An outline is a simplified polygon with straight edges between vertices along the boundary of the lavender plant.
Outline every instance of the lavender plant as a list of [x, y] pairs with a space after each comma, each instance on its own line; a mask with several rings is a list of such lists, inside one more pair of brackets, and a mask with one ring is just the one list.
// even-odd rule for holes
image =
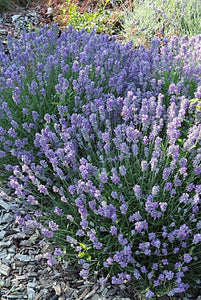
[[[32, 143], [34, 135], [36, 131], [42, 129], [44, 125], [43, 118], [46, 113], [55, 113], [57, 104], [63, 104], [68, 105], [69, 113], [78, 112], [82, 106], [90, 100], [101, 97], [106, 99], [110, 93], [119, 96], [123, 96], [129, 90], [140, 88], [146, 91], [147, 87], [146, 84], [152, 77], [151, 60], [150, 53], [141, 48], [140, 54], [131, 51], [132, 45], [128, 43], [126, 46], [116, 43], [106, 35], [95, 36], [93, 32], [90, 35], [83, 31], [79, 32], [73, 31], [71, 28], [58, 39], [58, 29], [55, 25], [50, 31], [48, 28], [41, 29], [36, 33], [22, 34], [20, 41], [9, 38], [8, 43], [9, 56], [4, 53], [3, 45], [1, 45], [1, 67], [0, 86], [1, 92], [0, 101], [1, 107], [0, 126], [3, 125], [3, 129], [7, 131], [7, 142], [3, 134], [1, 138], [2, 144], [1, 150], [3, 151], [1, 155], [4, 159], [0, 164], [5, 163], [5, 160], [14, 162], [14, 157], [18, 158], [23, 153], [25, 145]], [[144, 66], [141, 65], [141, 59], [144, 59]], [[158, 47], [156, 46], [155, 53]]]
[[[200, 179], [201, 169], [200, 142], [200, 112], [183, 97], [177, 99], [177, 105], [173, 96], [168, 110], [164, 110], [164, 95], [160, 94], [137, 102], [135, 93], [129, 92], [125, 99], [110, 98], [105, 105], [96, 101], [96, 111], [93, 104], [89, 104], [87, 114], [74, 114], [64, 117], [67, 107], [60, 105], [58, 119], [51, 120], [50, 114], [45, 116], [47, 126], [35, 136], [34, 146], [38, 148], [38, 155], [41, 159], [39, 164], [22, 161], [23, 165], [12, 168], [14, 175], [10, 177], [9, 185], [14, 188], [18, 196], [24, 195], [28, 202], [34, 205], [40, 202], [42, 206], [38, 220], [19, 220], [25, 226], [32, 226], [40, 228], [41, 234], [48, 238], [55, 238], [60, 247], [59, 254], [71, 253], [82, 267], [79, 275], [86, 277], [98, 270], [103, 283], [110, 276], [113, 284], [121, 284], [132, 279], [136, 281], [135, 286], [139, 285], [139, 291], [149, 299], [149, 295], [161, 297], [165, 295], [171, 296], [185, 292], [191, 287], [199, 289], [200, 247], [201, 238], [200, 231]], [[44, 214], [46, 221], [40, 222], [44, 206], [49, 206], [48, 217]], [[192, 124], [190, 128], [186, 122], [188, 113]], [[54, 257], [49, 256], [49, 263], [54, 264]]]
[[132, 40], [137, 47], [143, 42], [149, 44], [152, 38], [155, 36], [162, 38], [175, 35], [182, 36], [184, 35], [193, 36], [201, 33], [201, 2], [196, 0], [159, 0], [154, 0], [150, 1], [146, 0], [134, 1], [128, 1], [125, 3], [120, 0], [121, 4], [123, 8], [121, 17], [123, 21], [123, 28], [125, 29], [120, 32], [120, 36], [123, 36], [123, 41], [128, 41]]
[[1, 168], [8, 171], [8, 186], [14, 190], [15, 194], [35, 211], [34, 215], [17, 216], [16, 222], [20, 223], [25, 231], [27, 227], [39, 228], [42, 236], [57, 244], [54, 253], [44, 254], [51, 266], [56, 262], [58, 257], [73, 261], [80, 267], [80, 276], [85, 278], [97, 271], [101, 285], [110, 279], [113, 284], [121, 284], [131, 280], [140, 294], [147, 299], [158, 297], [179, 295], [200, 289], [201, 233], [200, 195], [201, 191], [200, 177], [201, 171], [201, 119], [200, 102], [201, 94], [200, 71], [200, 41], [201, 37], [165, 40], [161, 43], [159, 39], [154, 39], [150, 49], [141, 48], [133, 50], [131, 43], [122, 45], [108, 36], [76, 31], [70, 28], [59, 37], [56, 26], [52, 30], [46, 27], [37, 33], [23, 34], [20, 41], [8, 40], [9, 56], [5, 55], [1, 47], [1, 72], [0, 77], [1, 99], [0, 135], [1, 141]]

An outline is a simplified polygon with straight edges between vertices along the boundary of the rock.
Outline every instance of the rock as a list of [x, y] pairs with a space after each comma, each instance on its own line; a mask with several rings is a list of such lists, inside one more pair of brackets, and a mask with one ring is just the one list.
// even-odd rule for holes
[[2, 218], [1, 216], [0, 223], [9, 223], [13, 220], [13, 216], [9, 213], [5, 213], [3, 216]]
[[0, 280], [0, 285], [2, 288], [5, 284], [5, 281], [1, 279]]
[[35, 272], [31, 272], [27, 273], [27, 275], [28, 279], [32, 278], [36, 278], [37, 277], [37, 273]]
[[50, 300], [58, 300], [59, 296], [57, 295], [55, 295], [51, 297]]
[[93, 300], [102, 300], [102, 297], [101, 299], [99, 294], [94, 294], [96, 295], [92, 295], [94, 296], [90, 299]]
[[32, 260], [32, 257], [27, 255], [17, 254], [14, 256], [19, 260], [23, 262], [28, 262]]
[[8, 249], [8, 251], [9, 253], [14, 254], [16, 252], [14, 246]]
[[61, 286], [62, 285], [58, 284], [53, 287], [55, 291], [56, 295], [60, 295], [62, 292]]
[[11, 257], [7, 255], [6, 257], [2, 259], [2, 263], [6, 265], [6, 266], [10, 266], [10, 264], [14, 262], [14, 258], [12, 257], [11, 259]]
[[74, 291], [74, 289], [68, 286], [66, 287], [65, 296], [66, 298], [70, 298]]
[[22, 16], [20, 15], [13, 15], [12, 18], [12, 23], [13, 23]]
[[124, 298], [120, 297], [116, 297], [112, 300], [132, 300], [129, 298]]
[[4, 250], [0, 251], [0, 259], [6, 258], [7, 256], [7, 250], [6, 249], [2, 249]]
[[34, 299], [35, 299], [36, 294], [34, 290], [32, 288], [28, 287], [27, 286], [27, 291], [28, 299], [31, 299], [29, 300]]
[[2, 230], [0, 233], [0, 239], [2, 240], [4, 238], [6, 231]]
[[12, 242], [10, 240], [8, 241], [4, 241], [0, 242], [0, 248], [9, 247], [10, 247], [10, 246]]
[[7, 299], [11, 299], [12, 300], [17, 299], [15, 300], [23, 299], [27, 299], [27, 297], [22, 295], [22, 294], [15, 295], [11, 294], [13, 295], [7, 295]]
[[[22, 276], [17, 276], [15, 280], [17, 281], [21, 280], [25, 280], [26, 278], [26, 276], [24, 275], [20, 275]], [[13, 281], [14, 281], [14, 280], [13, 279]]]
[[32, 282], [28, 282], [27, 286], [31, 288], [36, 288], [38, 285], [38, 283], [34, 281]]
[[53, 14], [53, 8], [52, 7], [48, 7], [46, 14], [48, 16], [52, 16]]
[[[0, 206], [4, 208], [4, 209], [8, 211], [10, 208], [9, 204], [7, 203], [1, 199], [0, 200]], [[0, 27], [0, 31], [3, 31], [1, 32], [5, 31], [5, 29], [1, 29]]]
[[31, 11], [27, 14], [32, 17], [36, 17], [37, 15], [38, 14], [34, 11]]
[[0, 273], [7, 276], [9, 275], [11, 268], [10, 267], [3, 264], [0, 264]]
[[91, 291], [87, 294], [86, 295], [84, 299], [88, 299], [94, 295], [96, 291], [94, 290]]
[[41, 296], [43, 296], [44, 292], [43, 294], [43, 291], [41, 291], [36, 295], [34, 300], [38, 300], [42, 299]]

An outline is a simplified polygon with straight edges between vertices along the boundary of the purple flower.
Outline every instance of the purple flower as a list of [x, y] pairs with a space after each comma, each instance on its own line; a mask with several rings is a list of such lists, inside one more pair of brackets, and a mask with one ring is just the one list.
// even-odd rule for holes
[[109, 263], [106, 261], [104, 262], [103, 263], [103, 267], [108, 268], [109, 267]]
[[[201, 170], [199, 101], [189, 101], [194, 93], [196, 98], [200, 98], [201, 92], [200, 68], [199, 63], [201, 37], [163, 39], [163, 43], [158, 39], [153, 39], [149, 49], [143, 46], [133, 49], [131, 42], [124, 45], [105, 35], [96, 35], [95, 32], [77, 31], [70, 27], [58, 37], [58, 28], [54, 26], [50, 28], [46, 26], [37, 32], [23, 33], [19, 39], [8, 39], [9, 56], [4, 53], [2, 44], [0, 47], [0, 157], [1, 171], [9, 176], [8, 185], [17, 197], [37, 206], [41, 202], [45, 210], [49, 201], [51, 207], [47, 214], [37, 210], [33, 212], [34, 220], [28, 215], [20, 217], [16, 207], [16, 222], [20, 223], [23, 229], [38, 228], [45, 238], [53, 238], [55, 234], [60, 236], [60, 230], [66, 230], [66, 240], [68, 248], [77, 255], [77, 261], [82, 267], [81, 276], [86, 278], [90, 268], [87, 259], [91, 259], [94, 269], [103, 266], [108, 268], [108, 279], [111, 274], [113, 284], [121, 284], [130, 279], [131, 275], [142, 283], [148, 283], [144, 287], [146, 298], [154, 298], [153, 292], [159, 294], [163, 286], [164, 294], [180, 294], [188, 290], [188, 264], [195, 262], [199, 267], [200, 221], [200, 202], [201, 186], [198, 181]], [[54, 257], [61, 255], [61, 248], [56, 248], [54, 254], [48, 253], [46, 258], [52, 266], [55, 262]], [[192, 243], [194, 246], [192, 258], [190, 250]], [[171, 78], [174, 72], [177, 76], [176, 81]], [[78, 258], [85, 254], [86, 261]], [[87, 249], [81, 248], [83, 242]], [[127, 272], [117, 271], [123, 269]]]
[[89, 273], [89, 271], [85, 269], [82, 269], [79, 274], [83, 279], [84, 277], [84, 279], [88, 277]]
[[160, 186], [156, 185], [154, 187], [153, 185], [152, 191], [152, 195], [155, 196], [157, 195], [160, 189]]
[[88, 227], [88, 221], [86, 220], [82, 220], [80, 223], [81, 226], [85, 231]]
[[117, 235], [117, 227], [115, 226], [111, 226], [110, 229], [110, 233], [113, 235]]
[[55, 214], [59, 216], [63, 215], [63, 210], [57, 206], [55, 206], [54, 211]]
[[52, 238], [54, 236], [53, 232], [48, 230], [48, 229], [44, 227], [42, 228], [41, 229], [41, 234], [48, 238]]
[[172, 280], [174, 276], [174, 273], [171, 271], [166, 270], [162, 273], [164, 273], [166, 279], [168, 280]]
[[11, 127], [8, 131], [9, 136], [13, 137], [14, 138], [15, 138], [17, 134], [15, 130], [12, 128]]
[[154, 285], [155, 287], [160, 286], [160, 281], [158, 280], [154, 280]]
[[72, 237], [67, 235], [66, 237], [66, 241], [72, 244], [76, 245], [77, 244], [77, 240], [73, 238]]
[[197, 234], [195, 234], [193, 240], [193, 244], [199, 244], [197, 243], [201, 242], [201, 234], [199, 233]]
[[85, 269], [89, 269], [90, 265], [87, 263], [83, 263], [82, 267]]
[[74, 193], [75, 193], [76, 189], [74, 185], [70, 185], [68, 188], [68, 190], [72, 196]]
[[167, 202], [159, 202], [159, 205], [162, 212], [165, 212], [168, 205]]
[[39, 192], [46, 195], [48, 194], [48, 190], [47, 189], [44, 185], [40, 184], [38, 187]]
[[27, 203], [28, 201], [31, 205], [38, 204], [38, 202], [33, 195], [29, 195], [27, 199]]
[[189, 254], [185, 254], [184, 256], [184, 260], [186, 263], [190, 263], [192, 259], [191, 255]]
[[99, 177], [101, 181], [101, 182], [106, 183], [108, 181], [108, 177], [106, 171], [103, 170], [99, 175]]
[[146, 299], [150, 299], [155, 295], [154, 292], [153, 292], [149, 289], [146, 293]]
[[56, 222], [50, 221], [49, 222], [49, 227], [52, 231], [56, 231], [58, 228], [58, 224], [54, 223]]
[[145, 172], [148, 168], [148, 162], [144, 160], [142, 161], [141, 162], [141, 168], [142, 172]]
[[120, 210], [123, 215], [126, 215], [128, 208], [128, 204], [127, 203], [123, 203], [120, 207]]
[[107, 280], [107, 279], [103, 277], [102, 276], [99, 280], [100, 285], [103, 286], [106, 284]]
[[146, 267], [144, 266], [141, 267], [141, 272], [143, 273], [147, 273], [148, 271]]
[[47, 260], [48, 265], [52, 267], [53, 266], [57, 263], [55, 259], [52, 257]]
[[179, 252], [180, 248], [176, 247], [175, 249], [174, 247], [173, 253], [175, 254]]
[[130, 216], [129, 219], [130, 222], [139, 221], [142, 219], [142, 218], [139, 211], [137, 211], [137, 212]]
[[169, 263], [167, 259], [162, 259], [162, 264], [164, 265], [168, 265]]
[[73, 62], [72, 69], [74, 72], [78, 72], [80, 68], [79, 67], [79, 62], [75, 60], [75, 61]]
[[134, 277], [138, 280], [141, 276], [139, 271], [136, 269], [134, 269], [133, 273]]
[[119, 169], [120, 174], [123, 176], [125, 176], [127, 171], [126, 172], [126, 167], [124, 166], [120, 166]]
[[163, 179], [166, 180], [167, 180], [171, 172], [171, 168], [165, 168], [163, 171]]
[[110, 176], [111, 179], [114, 184], [116, 184], [120, 181], [119, 177], [115, 174], [111, 175], [113, 176]]
[[133, 188], [133, 190], [138, 201], [139, 200], [141, 199], [141, 189], [140, 185], [135, 185]]
[[55, 248], [54, 253], [55, 256], [60, 256], [64, 255], [64, 252], [59, 248]]
[[127, 239], [123, 237], [123, 234], [119, 234], [118, 236], [118, 240], [120, 244], [124, 246], [124, 245], [128, 244], [128, 240]]
[[112, 191], [111, 194], [112, 198], [114, 199], [118, 199], [118, 193], [116, 191]]
[[152, 268], [154, 270], [158, 270], [158, 264], [157, 263], [153, 263]]
[[77, 231], [76, 235], [79, 236], [84, 236], [85, 235], [84, 231], [80, 229], [80, 230]]
[[139, 232], [140, 233], [144, 230], [148, 229], [148, 224], [146, 220], [142, 221], [139, 221], [135, 223], [135, 230]]

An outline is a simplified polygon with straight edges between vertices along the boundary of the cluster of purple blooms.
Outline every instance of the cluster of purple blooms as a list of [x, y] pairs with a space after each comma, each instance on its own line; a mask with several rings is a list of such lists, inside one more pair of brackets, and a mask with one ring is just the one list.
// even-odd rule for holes
[[[200, 67], [201, 63], [201, 37], [165, 40], [161, 46], [159, 39], [152, 40], [151, 49], [140, 48], [133, 50], [130, 42], [124, 46], [105, 34], [97, 35], [83, 31], [78, 32], [70, 28], [58, 38], [57, 27], [40, 29], [38, 33], [24, 33], [19, 41], [8, 40], [9, 55], [5, 54], [0, 44], [0, 54], [0, 149], [1, 165], [10, 175], [7, 183], [15, 192], [16, 196], [37, 208], [33, 217], [29, 216], [17, 216], [16, 221], [24, 227], [39, 228], [42, 235], [50, 239], [55, 237], [62, 246], [75, 254], [76, 261], [82, 268], [80, 275], [85, 278], [91, 274], [94, 266], [103, 270], [100, 282], [105, 283], [110, 272], [112, 284], [122, 284], [127, 281], [134, 280], [144, 287], [146, 300], [156, 296], [181, 294], [192, 288], [199, 288], [199, 272], [201, 257], [201, 114], [199, 100], [201, 93]], [[58, 256], [64, 255], [60, 248], [56, 248], [54, 253], [45, 255], [49, 263], [54, 264]], [[48, 215], [40, 207], [40, 203], [44, 207], [48, 207]], [[194, 96], [198, 101], [190, 101]]]

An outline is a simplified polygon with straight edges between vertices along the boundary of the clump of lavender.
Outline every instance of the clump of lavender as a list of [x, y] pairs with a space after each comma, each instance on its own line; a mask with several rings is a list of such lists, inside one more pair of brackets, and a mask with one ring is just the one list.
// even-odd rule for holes
[[[198, 287], [201, 243], [200, 227], [201, 223], [200, 204], [201, 185], [199, 180], [201, 172], [201, 155], [200, 151], [201, 137], [200, 115], [193, 116], [196, 111], [186, 98], [178, 99], [175, 104], [174, 97], [168, 111], [164, 109], [164, 95], [143, 99], [137, 105], [135, 94], [129, 91], [127, 97], [118, 101], [122, 104], [120, 114], [122, 121], [114, 126], [108, 112], [112, 113], [116, 109], [96, 102], [96, 112], [92, 111], [95, 103], [89, 103], [87, 113], [70, 115], [63, 117], [66, 107], [60, 105], [58, 117], [53, 122], [49, 116], [44, 117], [49, 120], [43, 130], [35, 135], [34, 144], [41, 159], [37, 164], [23, 160], [20, 166], [14, 167], [14, 175], [10, 177], [9, 184], [19, 196], [24, 195], [28, 202], [39, 203], [49, 207], [50, 220], [40, 222], [43, 206], [35, 226], [39, 227], [42, 235], [48, 238], [55, 238], [67, 253], [74, 253], [78, 263], [82, 266], [81, 276], [86, 277], [96, 268], [104, 278], [109, 272], [113, 284], [121, 284], [129, 280], [134, 280], [145, 288], [150, 288], [150, 295], [158, 296], [182, 294], [192, 288]], [[135, 114], [131, 114], [127, 109], [128, 103], [135, 108]], [[33, 225], [33, 220], [24, 221], [24, 226]], [[191, 120], [192, 126], [186, 125], [186, 118]]]
[[[43, 236], [58, 243], [54, 253], [48, 253], [46, 257], [51, 265], [56, 263], [56, 258], [62, 255], [80, 265], [80, 276], [87, 277], [97, 270], [103, 284], [109, 276], [113, 284], [120, 284], [133, 280], [140, 293], [148, 299], [157, 296], [182, 294], [193, 289], [199, 289], [199, 275], [201, 256], [201, 224], [200, 201], [201, 187], [200, 183], [201, 165], [201, 113], [196, 101], [189, 101], [193, 96], [200, 98], [200, 77], [195, 73], [200, 63], [200, 54], [198, 50], [196, 61], [190, 55], [191, 44], [195, 47], [201, 38], [179, 41], [175, 38], [161, 46], [158, 39], [153, 40], [151, 49], [139, 48], [134, 51], [130, 44], [123, 46], [104, 35], [97, 36], [93, 33], [77, 32], [70, 28], [58, 39], [56, 30], [46, 28], [37, 34], [29, 34], [22, 36], [20, 42], [10, 41], [10, 58], [1, 52], [2, 61], [0, 82], [2, 87], [0, 129], [2, 148], [0, 153], [1, 163], [11, 175], [8, 180], [8, 184], [19, 198], [24, 200], [35, 209], [35, 218], [18, 216], [16, 221], [24, 227], [37, 227]], [[33, 82], [34, 73], [40, 78]], [[11, 69], [5, 70], [6, 65], [12, 65]], [[21, 57], [21, 61], [17, 60], [17, 51]], [[45, 91], [52, 88], [47, 97]], [[19, 53], [19, 45], [23, 47]], [[187, 51], [183, 51], [186, 44]]]
[[9, 37], [8, 42], [9, 55], [5, 55], [3, 45], [0, 45], [0, 98], [1, 158], [0, 163], [2, 171], [1, 175], [9, 176], [11, 168], [3, 166], [6, 162], [13, 165], [18, 164], [21, 156], [29, 153], [29, 159], [35, 159], [34, 147], [30, 149], [35, 133], [44, 127], [44, 114], [57, 114], [57, 105], [67, 105], [64, 115], [80, 112], [86, 110], [85, 106], [90, 101], [98, 99], [104, 103], [108, 100], [108, 105], [116, 106], [114, 98], [125, 97], [128, 91], [137, 91], [136, 100], [146, 94], [155, 96], [161, 91], [166, 94], [166, 105], [169, 105], [169, 99], [171, 95], [178, 95], [184, 93], [187, 97], [192, 97], [196, 89], [200, 84], [199, 68], [200, 52], [199, 47], [200, 37], [179, 41], [175, 37], [169, 42], [165, 40], [162, 48], [159, 39], [152, 40], [151, 49], [146, 49], [142, 46], [138, 49], [132, 50], [132, 42], [124, 46], [108, 36], [103, 34], [97, 36], [94, 32], [89, 34], [83, 30], [79, 32], [75, 31], [71, 27], [58, 38], [58, 29], [56, 25], [51, 29], [47, 27], [42, 28], [37, 32], [23, 33], [19, 41]]

